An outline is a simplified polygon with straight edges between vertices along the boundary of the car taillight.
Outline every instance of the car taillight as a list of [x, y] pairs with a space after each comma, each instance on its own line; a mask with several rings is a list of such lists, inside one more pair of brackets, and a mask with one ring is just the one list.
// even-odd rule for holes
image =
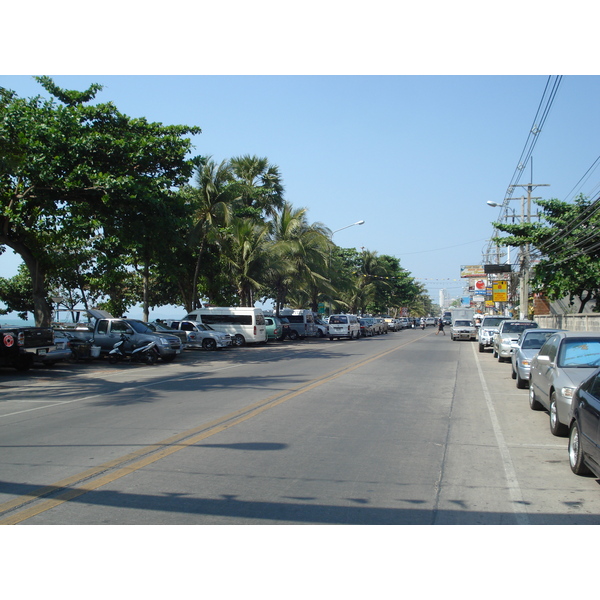
[[258, 335], [257, 334], [257, 327], [255, 324], [254, 329], [254, 336]]
[[24, 332], [19, 332], [18, 334], [18, 338], [17, 342], [19, 346], [24, 346], [25, 340], [25, 336]]

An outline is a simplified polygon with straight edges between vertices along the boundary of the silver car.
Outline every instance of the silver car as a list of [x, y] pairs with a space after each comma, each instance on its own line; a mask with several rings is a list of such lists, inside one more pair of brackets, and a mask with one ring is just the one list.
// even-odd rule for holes
[[458, 340], [477, 340], [477, 329], [471, 320], [467, 319], [456, 319], [453, 324], [451, 329], [450, 336], [451, 340], [455, 341]]
[[492, 345], [493, 353], [493, 357], [498, 359], [499, 362], [507, 361], [511, 360], [512, 347], [513, 343], [517, 341], [520, 334], [525, 330], [531, 328], [539, 328], [538, 324], [533, 321], [527, 320], [507, 320], [500, 323], [498, 328], [498, 332], [494, 335]]
[[528, 329], [522, 332], [517, 341], [513, 345], [513, 349], [511, 357], [512, 367], [512, 378], [516, 380], [516, 387], [520, 389], [526, 388], [529, 384], [531, 361], [550, 336], [560, 330], [556, 329], [538, 329]]
[[600, 333], [594, 332], [560, 331], [550, 336], [531, 362], [529, 393], [529, 402], [532, 410], [548, 409], [550, 418], [550, 432], [556, 436], [567, 436], [570, 417], [571, 400], [575, 390], [600, 364]]

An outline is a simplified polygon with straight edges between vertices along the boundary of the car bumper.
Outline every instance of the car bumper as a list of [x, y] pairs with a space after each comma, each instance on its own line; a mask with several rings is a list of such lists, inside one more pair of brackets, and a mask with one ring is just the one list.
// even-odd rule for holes
[[498, 354], [500, 357], [507, 358], [511, 357], [512, 353], [513, 352], [511, 347], [505, 347], [501, 345], [498, 349]]

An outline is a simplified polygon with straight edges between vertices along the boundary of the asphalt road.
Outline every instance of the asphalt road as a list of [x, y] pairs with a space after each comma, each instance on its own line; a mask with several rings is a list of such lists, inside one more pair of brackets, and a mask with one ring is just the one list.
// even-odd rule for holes
[[187, 351], [173, 364], [109, 366], [106, 361], [37, 368], [26, 374], [0, 368], [0, 524], [140, 524], [144, 525], [241, 524], [419, 524], [600, 524], [600, 488], [596, 479], [573, 476], [567, 461], [567, 440], [550, 435], [547, 414], [529, 410], [526, 390], [518, 390], [510, 376], [510, 364], [497, 362], [489, 352], [480, 355], [474, 342], [453, 342], [430, 329], [405, 331], [354, 341], [305, 340], [213, 352]]

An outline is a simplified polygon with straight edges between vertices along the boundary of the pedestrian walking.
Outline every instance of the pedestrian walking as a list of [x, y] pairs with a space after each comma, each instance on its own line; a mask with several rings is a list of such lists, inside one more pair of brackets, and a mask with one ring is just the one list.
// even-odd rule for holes
[[438, 335], [441, 331], [445, 337], [444, 326], [444, 324], [443, 319], [440, 318], [438, 321], [438, 330], [435, 335]]

